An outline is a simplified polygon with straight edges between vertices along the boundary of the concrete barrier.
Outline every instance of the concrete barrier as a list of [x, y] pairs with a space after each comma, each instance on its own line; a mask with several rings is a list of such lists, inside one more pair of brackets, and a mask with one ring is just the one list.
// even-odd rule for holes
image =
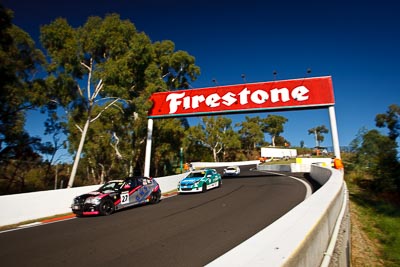
[[[333, 254], [330, 250], [331, 247], [335, 248], [335, 233], [340, 232], [336, 229], [342, 225], [343, 216], [339, 216], [347, 211], [347, 192], [342, 173], [334, 169], [330, 169], [315, 165], [311, 165], [311, 176], [324, 183], [322, 187], [312, 195], [272, 224], [241, 244], [231, 250], [207, 265], [208, 266], [306, 266], [310, 267], [315, 266], [319, 266], [323, 263], [329, 263]], [[337, 263], [343, 264], [335, 266], [349, 266], [349, 260], [348, 245], [335, 250], [338, 259]], [[345, 240], [349, 240], [350, 233], [349, 224], [347, 224], [347, 228], [343, 231], [345, 234]]]
[[[79, 195], [98, 189], [101, 185], [91, 185], [93, 186], [74, 187], [76, 188], [63, 189], [26, 193], [10, 195], [0, 196], [0, 205], [1, 209], [0, 216], [0, 226], [15, 224], [27, 221], [71, 212], [71, 206], [73, 198]], [[186, 177], [187, 173], [182, 174], [157, 178], [154, 179], [160, 184], [161, 191], [164, 193], [171, 191], [177, 188], [178, 182], [185, 177]]]
[[310, 172], [311, 170], [311, 165], [316, 165], [331, 168], [331, 163], [332, 159], [330, 158], [296, 158], [296, 163], [284, 164], [263, 164], [258, 166], [258, 169], [262, 170], [273, 171], [295, 172]]
[[188, 173], [183, 173], [181, 174], [176, 175], [161, 177], [155, 178], [155, 180], [159, 183], [162, 193], [166, 193], [177, 189], [178, 183], [180, 181], [188, 175]]
[[291, 164], [269, 164], [267, 165], [258, 165], [257, 169], [259, 170], [268, 171], [275, 171], [290, 172], [292, 168]]
[[1, 209], [0, 216], [0, 226], [15, 224], [26, 221], [71, 212], [71, 206], [73, 198], [78, 195], [95, 190], [100, 187], [98, 185], [91, 185], [93, 186], [88, 186], [65, 189], [61, 189], [35, 192], [1, 196], [0, 197], [0, 205]]
[[192, 166], [196, 168], [194, 169], [207, 168], [211, 168], [227, 166], [235, 166], [250, 165], [255, 164], [257, 165], [261, 162], [258, 160], [254, 160], [250, 161], [246, 161], [230, 162], [191, 162]]
[[296, 158], [296, 163], [299, 164], [305, 164], [310, 166], [313, 164], [317, 164], [317, 165], [330, 168], [331, 167], [332, 159], [330, 158]]

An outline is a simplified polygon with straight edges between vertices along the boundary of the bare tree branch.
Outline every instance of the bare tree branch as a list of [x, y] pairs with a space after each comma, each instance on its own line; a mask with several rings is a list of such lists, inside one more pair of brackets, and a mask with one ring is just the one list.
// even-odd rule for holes
[[83, 130], [78, 124], [77, 124], [74, 125], [79, 129], [79, 130], [82, 134]]
[[81, 97], [83, 97], [83, 93], [81, 88], [80, 87], [78, 83], [78, 91]]
[[98, 115], [89, 122], [91, 123], [98, 119], [102, 114], [102, 113], [115, 103], [121, 99], [119, 98], [116, 99], [105, 107], [102, 111], [100, 111]]
[[95, 99], [99, 93], [102, 89], [104, 84], [102, 82], [102, 78], [97, 85], [94, 93], [92, 97], [92, 99]]
[[83, 62], [79, 63], [90, 71], [89, 72], [91, 71], [91, 68]]
[[117, 143], [113, 144], [111, 142], [111, 145], [114, 149], [117, 157], [118, 159], [122, 159], [123, 157], [121, 153], [119, 152], [118, 145], [120, 140], [119, 139], [115, 132], [113, 132], [113, 137], [115, 138], [116, 142]]

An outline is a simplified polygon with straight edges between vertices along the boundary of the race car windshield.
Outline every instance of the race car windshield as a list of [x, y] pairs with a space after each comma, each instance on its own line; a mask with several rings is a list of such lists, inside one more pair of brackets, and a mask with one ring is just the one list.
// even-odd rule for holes
[[195, 173], [191, 173], [186, 177], [191, 177], [189, 178], [196, 177], [204, 177], [205, 173], [203, 172], [193, 172]]
[[98, 190], [98, 191], [103, 193], [107, 191], [114, 191], [118, 190], [122, 186], [123, 182], [109, 182], [105, 184]]

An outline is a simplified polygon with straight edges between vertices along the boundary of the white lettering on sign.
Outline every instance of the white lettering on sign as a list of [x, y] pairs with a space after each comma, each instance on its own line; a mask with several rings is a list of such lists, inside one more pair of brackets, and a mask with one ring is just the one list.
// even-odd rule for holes
[[293, 99], [300, 101], [304, 101], [309, 99], [309, 97], [310, 96], [306, 95], [309, 91], [305, 86], [301, 86], [294, 88], [294, 89], [291, 93]]
[[276, 103], [277, 101], [278, 103], [281, 98], [282, 102], [286, 102], [290, 100], [289, 96], [289, 92], [287, 88], [283, 88], [281, 89], [272, 89], [271, 92], [271, 102]]
[[240, 104], [243, 105], [244, 105], [248, 103], [247, 98], [247, 97], [250, 93], [250, 91], [246, 88], [245, 88], [238, 94], [240, 97]]
[[[168, 113], [172, 114], [176, 112], [178, 107], [182, 102], [177, 100], [180, 99], [184, 97], [185, 95], [185, 93], [178, 94], [174, 93], [175, 94], [169, 94], [166, 99], [166, 101], [170, 101], [170, 106], [169, 104], [170, 110], [170, 112]], [[187, 106], [186, 105], [183, 107], [188, 108], [190, 107], [190, 99], [188, 99]]]
[[202, 95], [199, 96], [197, 95], [193, 97], [192, 100], [192, 108], [195, 109], [199, 107], [200, 103], [205, 101], [205, 97]]
[[233, 94], [235, 93], [229, 92], [223, 96], [222, 99], [225, 100], [221, 103], [227, 106], [230, 106], [236, 102], [238, 100], [234, 97], [237, 95]]
[[206, 99], [206, 104], [210, 107], [218, 107], [220, 105], [219, 100], [222, 98], [216, 93], [214, 94], [209, 95]]
[[298, 86], [291, 91], [287, 88], [273, 89], [269, 92], [262, 90], [257, 90], [252, 92], [247, 88], [245, 88], [236, 95], [235, 93], [229, 92], [221, 96], [217, 93], [212, 94], [206, 97], [203, 95], [185, 96], [185, 92], [181, 93], [172, 93], [167, 96], [166, 101], [169, 102], [169, 114], [175, 113], [182, 104], [184, 109], [198, 109], [203, 101], [208, 106], [212, 108], [218, 107], [221, 105], [230, 106], [239, 100], [239, 105], [246, 105], [251, 101], [252, 103], [261, 105], [265, 103], [269, 100], [273, 103], [290, 101], [290, 96], [293, 100], [300, 101], [305, 101], [309, 99], [308, 90], [305, 86]]
[[269, 97], [268, 93], [262, 90], [258, 90], [253, 93], [252, 93], [250, 98], [253, 103], [257, 104], [261, 104], [265, 103], [268, 99]]

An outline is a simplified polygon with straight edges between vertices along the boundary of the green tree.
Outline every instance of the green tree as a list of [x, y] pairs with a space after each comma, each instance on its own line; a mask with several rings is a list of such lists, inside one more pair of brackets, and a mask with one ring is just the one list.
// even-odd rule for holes
[[263, 131], [267, 133], [271, 136], [271, 142], [273, 147], [275, 147], [275, 138], [284, 132], [284, 125], [288, 120], [288, 119], [282, 116], [278, 115], [268, 115], [264, 120], [264, 126]]
[[[240, 148], [240, 143], [238, 134], [234, 132], [231, 125], [232, 121], [231, 119], [220, 116], [215, 117], [202, 117], [202, 123], [195, 126], [190, 127], [188, 130], [188, 138], [193, 140], [204, 147], [208, 148], [212, 153], [212, 157], [214, 162], [218, 162], [220, 158], [223, 159], [224, 157], [223, 155], [224, 151]], [[223, 157], [218, 157], [221, 153]]]
[[223, 135], [223, 144], [224, 142], [223, 148], [222, 161], [226, 162], [229, 161], [234, 161], [243, 160], [243, 157], [238, 153], [241, 148], [241, 141], [238, 133], [233, 130], [230, 125], [229, 126], [225, 131]]
[[237, 131], [240, 136], [242, 147], [249, 151], [254, 150], [258, 147], [262, 146], [262, 145], [264, 141], [264, 134], [262, 130], [264, 125], [263, 120], [258, 116], [254, 117], [250, 117], [246, 116], [244, 121], [236, 124], [236, 126], [241, 128]]
[[[36, 146], [39, 145], [40, 139], [34, 139], [27, 138], [28, 134], [24, 129], [25, 124], [26, 112], [37, 108], [41, 103], [43, 96], [40, 84], [40, 80], [35, 78], [35, 74], [40, 70], [40, 66], [44, 61], [44, 55], [35, 47], [35, 43], [27, 33], [18, 27], [12, 24], [13, 12], [0, 5], [0, 63], [0, 160], [10, 158], [15, 158], [15, 154], [16, 150], [21, 151], [25, 149], [17, 146], [31, 145], [34, 140]], [[24, 142], [29, 139], [30, 141]]]
[[[122, 151], [120, 155], [126, 155], [125, 162], [136, 164], [135, 157], [139, 159], [146, 135], [146, 116], [151, 104], [148, 100], [150, 95], [154, 92], [189, 87], [189, 81], [193, 81], [200, 72], [198, 67], [194, 65], [194, 58], [184, 51], [174, 51], [174, 44], [170, 41], [157, 42], [153, 44], [146, 34], [138, 32], [133, 24], [127, 20], [121, 20], [118, 14], [110, 14], [103, 19], [99, 17], [90, 17], [82, 27], [72, 28], [65, 19], [60, 18], [41, 28], [41, 42], [51, 58], [47, 68], [49, 75], [47, 82], [49, 97], [55, 103], [67, 110], [68, 114], [71, 147], [69, 151], [76, 151], [74, 164], [68, 185], [72, 186], [87, 134], [91, 124], [113, 108], [121, 110], [120, 115], [114, 114], [114, 119], [125, 126], [117, 127], [119, 131], [112, 131], [112, 139], [121, 141], [120, 147], [138, 151], [133, 153]], [[129, 145], [121, 144], [129, 141], [133, 142]], [[72, 140], [78, 138], [79, 143]], [[111, 131], [102, 127], [104, 131]], [[131, 171], [134, 166], [128, 167]]]
[[[7, 153], [7, 158], [2, 160], [0, 166], [1, 175], [0, 184], [0, 194], [5, 194], [20, 193], [32, 190], [32, 187], [27, 180], [28, 176], [32, 169], [37, 168], [42, 163], [42, 157], [36, 152], [40, 146], [40, 139], [32, 137], [25, 133], [19, 136], [17, 140], [14, 142], [12, 147], [8, 146], [2, 151]], [[44, 188], [35, 188], [39, 190]]]
[[360, 129], [359, 129], [357, 134], [355, 138], [351, 141], [350, 146], [350, 151], [353, 152], [353, 156], [351, 161], [354, 163], [347, 166], [346, 165], [346, 169], [350, 171], [355, 171], [357, 175], [365, 172], [366, 168], [368, 168], [369, 164], [367, 160], [368, 160], [368, 155], [363, 153], [359, 153], [363, 140], [363, 136], [369, 131], [364, 127]]
[[204, 146], [200, 140], [195, 136], [199, 135], [199, 133], [195, 130], [202, 131], [203, 131], [202, 127], [199, 127], [199, 125], [195, 126], [185, 128], [185, 136], [183, 140], [182, 146], [184, 158], [182, 159], [186, 162], [199, 161], [213, 161], [213, 158], [208, 147]]
[[13, 14], [11, 10], [4, 8], [0, 3], [0, 115], [0, 163], [1, 173], [0, 180], [0, 193], [5, 194], [25, 192], [33, 188], [28, 178], [29, 174], [41, 163], [42, 159], [39, 153], [42, 148], [41, 139], [36, 137], [31, 137], [24, 129], [26, 117], [26, 113], [39, 107], [44, 98], [41, 81], [36, 75], [41, 70], [41, 65], [44, 61], [44, 56], [42, 52], [36, 48], [33, 40], [27, 33], [18, 27], [12, 24]]
[[[121, 150], [121, 141], [118, 136], [119, 132], [117, 126], [120, 122], [119, 117], [120, 110], [116, 108], [108, 109], [96, 120], [92, 122], [86, 136], [85, 149], [86, 174], [90, 183], [93, 184], [103, 183], [107, 180], [114, 179], [118, 179], [128, 174], [128, 169], [127, 162], [123, 161], [128, 157]], [[100, 113], [104, 108], [97, 106], [93, 108], [94, 113]], [[79, 132], [75, 131], [75, 135], [79, 135]], [[75, 143], [80, 139], [74, 139]]]
[[377, 114], [375, 118], [376, 126], [381, 128], [386, 126], [389, 130], [389, 138], [395, 141], [399, 135], [400, 133], [400, 119], [399, 121], [400, 113], [400, 106], [396, 105], [397, 104], [393, 104], [389, 106], [388, 111], [384, 114]]
[[325, 134], [329, 132], [325, 125], [321, 125], [314, 128], [312, 128], [308, 130], [308, 134], [313, 134], [315, 138], [316, 147], [320, 147], [320, 144], [324, 141], [324, 137], [323, 134]]
[[180, 149], [183, 145], [183, 141], [185, 134], [185, 129], [183, 125], [181, 120], [177, 119], [164, 119], [160, 120], [156, 120], [154, 124], [154, 132], [157, 133], [153, 138], [154, 142], [154, 150], [152, 159], [153, 165], [153, 175], [156, 177], [167, 175], [175, 174], [174, 166], [178, 161]]
[[372, 181], [371, 188], [377, 192], [394, 191], [400, 192], [400, 164], [397, 158], [397, 144], [390, 137], [382, 135], [376, 130], [372, 130], [368, 131], [364, 130], [359, 133], [357, 138], [352, 143], [352, 149], [355, 154], [354, 159], [353, 157], [352, 162], [356, 167], [351, 168], [362, 172], [367, 173], [372, 176]]
[[275, 145], [277, 146], [288, 147], [290, 146], [290, 142], [287, 140], [282, 136], [276, 136], [275, 141]]

